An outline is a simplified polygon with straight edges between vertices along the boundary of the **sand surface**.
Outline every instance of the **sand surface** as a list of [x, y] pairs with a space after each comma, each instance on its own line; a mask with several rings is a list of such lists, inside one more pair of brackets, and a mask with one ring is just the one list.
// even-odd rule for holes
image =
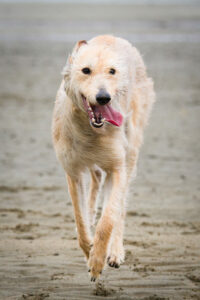
[[[196, 6], [93, 6], [22, 4], [0, 4], [0, 138], [1, 142], [0, 165], [0, 299], [34, 300], [51, 299], [108, 299], [179, 300], [200, 299], [200, 163], [199, 134], [200, 126], [200, 8]], [[112, 33], [129, 39], [142, 52], [150, 75], [154, 78], [157, 98], [140, 156], [138, 167], [138, 176], [131, 186], [126, 223], [125, 238], [126, 260], [119, 270], [108, 268], [103, 272], [101, 280], [97, 285], [90, 283], [82, 252], [78, 247], [71, 203], [68, 195], [63, 171], [57, 162], [53, 151], [50, 132], [52, 111], [56, 92], [61, 79], [60, 74], [68, 53], [76, 40], [91, 37], [101, 33]]]

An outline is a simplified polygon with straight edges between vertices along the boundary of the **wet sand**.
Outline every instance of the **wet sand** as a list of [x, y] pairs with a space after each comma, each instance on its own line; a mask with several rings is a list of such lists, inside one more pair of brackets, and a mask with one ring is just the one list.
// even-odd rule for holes
[[[0, 4], [0, 135], [1, 139], [0, 168], [0, 299], [26, 299], [30, 300], [55, 299], [120, 299], [167, 300], [200, 299], [200, 188], [199, 184], [200, 166], [199, 136], [200, 128], [199, 114], [200, 110], [200, 8], [193, 6], [182, 7], [174, 6], [90, 6], [34, 4]], [[51, 126], [51, 118], [55, 95], [61, 79], [60, 73], [70, 49], [78, 38], [89, 38], [101, 33], [112, 33], [129, 39], [142, 52], [150, 75], [154, 78], [157, 95], [157, 101], [152, 114], [140, 155], [137, 179], [132, 183], [128, 201], [125, 236], [126, 261], [118, 271], [107, 267], [98, 285], [90, 283], [86, 265], [81, 251], [78, 246], [71, 203], [68, 195], [63, 171], [56, 160], [52, 146], [50, 130]]]

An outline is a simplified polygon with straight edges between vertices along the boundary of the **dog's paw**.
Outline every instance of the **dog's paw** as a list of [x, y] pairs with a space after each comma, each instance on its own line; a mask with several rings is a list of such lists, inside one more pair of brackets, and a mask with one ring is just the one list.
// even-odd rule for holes
[[124, 261], [125, 254], [124, 251], [123, 245], [119, 246], [121, 247], [116, 247], [116, 248], [111, 250], [109, 256], [107, 258], [107, 263], [110, 267], [119, 268], [120, 266]]
[[89, 268], [88, 272], [90, 273], [91, 281], [96, 281], [96, 280], [100, 275], [101, 274], [105, 264], [105, 259], [104, 255], [102, 255], [95, 253], [94, 249], [91, 249], [89, 258], [88, 263], [88, 268]]
[[112, 256], [108, 256], [107, 261], [107, 262], [110, 267], [119, 268], [121, 263], [123, 262], [115, 255], [110, 255]]

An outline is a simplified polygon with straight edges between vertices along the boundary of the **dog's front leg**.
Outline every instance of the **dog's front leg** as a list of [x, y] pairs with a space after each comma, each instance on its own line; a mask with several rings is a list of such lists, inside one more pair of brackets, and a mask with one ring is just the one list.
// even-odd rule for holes
[[[122, 207], [120, 216], [116, 225], [113, 231], [111, 245], [110, 243], [109, 254], [107, 260], [107, 262], [110, 267], [119, 268], [121, 263], [125, 262], [124, 261], [125, 252], [124, 251], [123, 240], [124, 222], [125, 214], [125, 210], [124, 203], [122, 203]], [[122, 199], [125, 200], [125, 199], [126, 198]]]
[[103, 268], [106, 260], [109, 241], [113, 230], [120, 216], [121, 210], [121, 203], [125, 186], [126, 178], [125, 173], [123, 168], [119, 169], [121, 170], [116, 170], [112, 172], [111, 176], [112, 180], [112, 187], [110, 196], [108, 202], [98, 223], [96, 229], [93, 246], [90, 252], [90, 255], [88, 263], [89, 269], [91, 273], [91, 281], [95, 281], [97, 277], [101, 274]]
[[73, 178], [68, 175], [67, 174], [67, 179], [69, 190], [74, 210], [75, 219], [77, 228], [78, 238], [79, 244], [83, 251], [87, 259], [89, 258], [89, 254], [91, 246], [91, 242], [87, 228], [87, 227], [83, 218], [83, 215], [80, 208], [80, 196], [79, 192], [80, 188], [80, 178]]

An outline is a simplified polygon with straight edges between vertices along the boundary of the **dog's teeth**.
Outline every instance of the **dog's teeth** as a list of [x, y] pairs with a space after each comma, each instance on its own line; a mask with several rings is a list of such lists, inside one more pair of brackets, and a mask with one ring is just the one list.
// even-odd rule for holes
[[103, 123], [95, 123], [97, 122], [93, 123], [98, 127], [102, 126]]
[[95, 119], [93, 118], [92, 117], [92, 122], [95, 123]]
[[88, 110], [91, 111], [92, 111], [91, 107], [89, 107]]
[[98, 128], [102, 127], [104, 123], [103, 122], [99, 123], [98, 124], [95, 120], [95, 122], [92, 122], [92, 125], [97, 128]]

